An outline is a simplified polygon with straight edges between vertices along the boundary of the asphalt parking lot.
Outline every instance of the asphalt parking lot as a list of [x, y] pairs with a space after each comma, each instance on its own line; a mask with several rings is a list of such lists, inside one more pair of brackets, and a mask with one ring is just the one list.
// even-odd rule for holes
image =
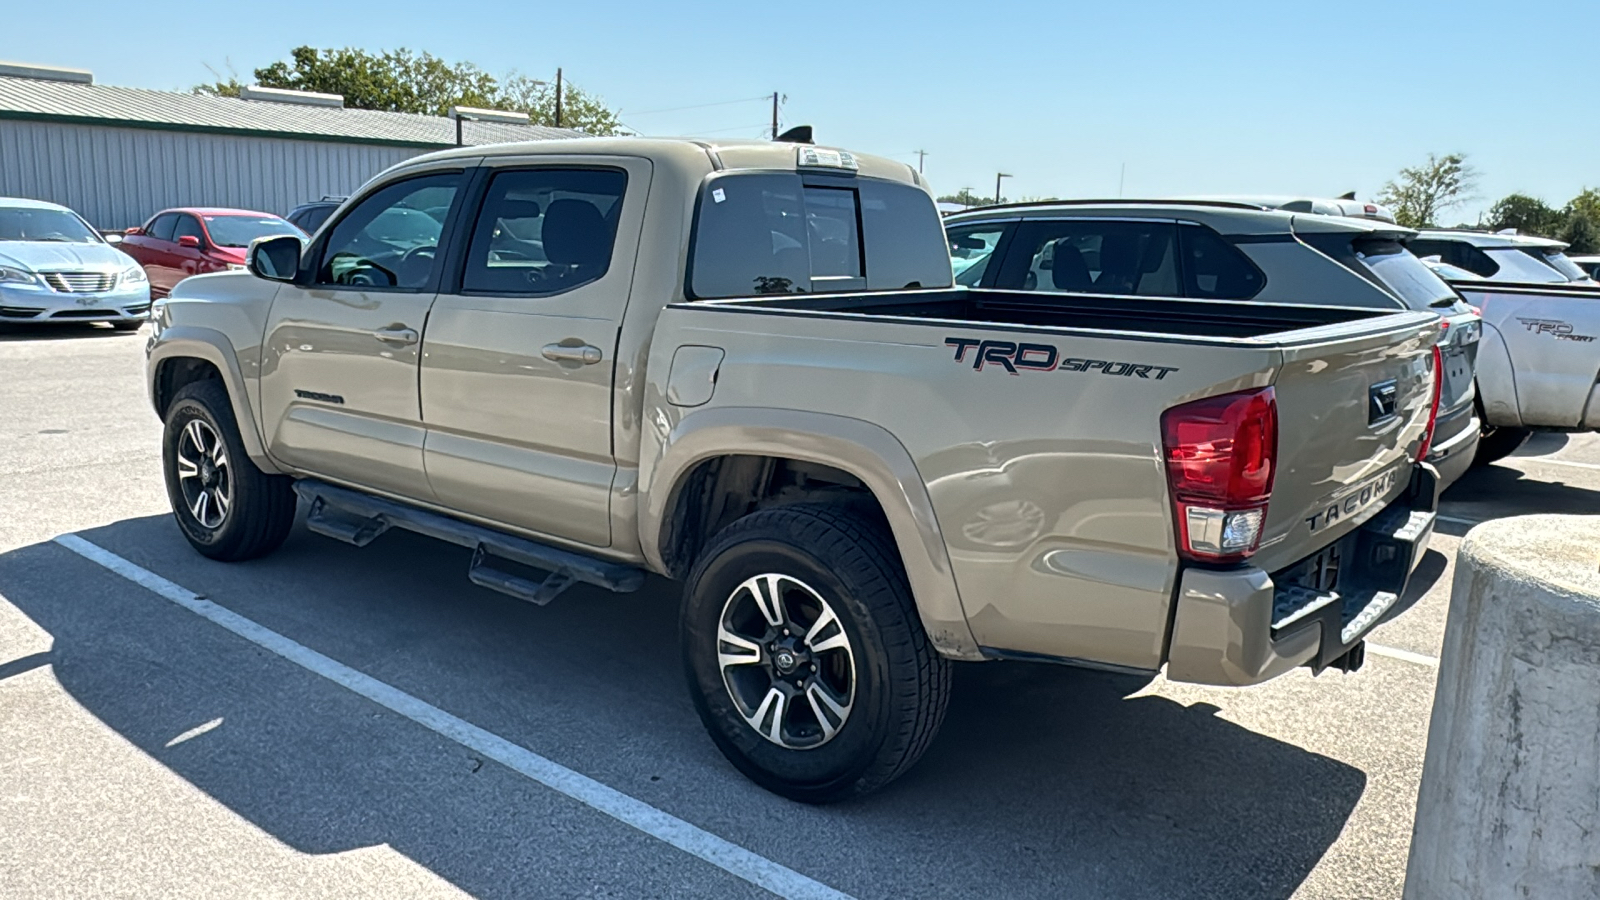
[[702, 731], [680, 678], [671, 583], [623, 597], [578, 588], [540, 609], [468, 584], [466, 551], [396, 531], [361, 551], [297, 530], [277, 555], [244, 565], [215, 564], [191, 552], [170, 519], [159, 469], [159, 424], [145, 401], [142, 371], [145, 336], [89, 327], [0, 333], [0, 894], [9, 897], [217, 896], [752, 897], [765, 885], [792, 896], [945, 897], [1391, 898], [1401, 887], [1456, 548], [1471, 524], [1531, 512], [1600, 512], [1600, 436], [1539, 436], [1515, 456], [1454, 486], [1404, 614], [1375, 632], [1365, 669], [1353, 675], [1296, 673], [1252, 690], [1207, 689], [1047, 666], [993, 663], [960, 666], [946, 727], [919, 767], [884, 792], [856, 803], [816, 809], [765, 794], [728, 766]]

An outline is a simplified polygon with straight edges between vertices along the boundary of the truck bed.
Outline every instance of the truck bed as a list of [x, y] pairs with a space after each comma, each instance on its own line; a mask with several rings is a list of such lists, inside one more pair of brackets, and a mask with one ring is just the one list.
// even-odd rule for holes
[[1278, 333], [1385, 317], [1389, 310], [1226, 301], [1222, 302], [1168, 298], [1051, 293], [977, 288], [956, 288], [939, 290], [804, 295], [794, 294], [696, 302], [694, 306], [883, 317], [965, 324], [978, 323], [1173, 336], [1245, 339], [1261, 338]]

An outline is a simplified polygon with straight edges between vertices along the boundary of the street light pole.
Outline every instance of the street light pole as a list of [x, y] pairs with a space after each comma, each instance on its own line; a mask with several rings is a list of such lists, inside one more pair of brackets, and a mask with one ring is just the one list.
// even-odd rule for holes
[[1013, 176], [1007, 173], [999, 172], [996, 179], [995, 203], [998, 204], [1001, 202], [1001, 180], [1007, 177], [1011, 177]]
[[555, 95], [554, 126], [560, 128], [562, 121], [562, 69], [558, 67], [555, 85]]
[[915, 151], [919, 157], [918, 171], [920, 175], [923, 171], [924, 161], [927, 154], [926, 150]]
[[779, 130], [779, 93], [775, 91], [773, 95], [772, 114], [772, 120], [771, 124], [772, 132], [772, 140], [777, 141]]

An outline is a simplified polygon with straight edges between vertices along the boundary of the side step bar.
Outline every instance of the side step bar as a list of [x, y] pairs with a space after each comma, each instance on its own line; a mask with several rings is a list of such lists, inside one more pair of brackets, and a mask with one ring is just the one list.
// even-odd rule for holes
[[[467, 576], [474, 583], [538, 605], [546, 605], [567, 588], [580, 582], [616, 592], [633, 592], [642, 586], [646, 573], [637, 567], [600, 560], [572, 551], [505, 534], [495, 530], [308, 478], [295, 483], [295, 491], [310, 504], [307, 527], [312, 531], [362, 548], [393, 526], [473, 549], [473, 557]], [[548, 573], [540, 582], [494, 566], [497, 559]]]

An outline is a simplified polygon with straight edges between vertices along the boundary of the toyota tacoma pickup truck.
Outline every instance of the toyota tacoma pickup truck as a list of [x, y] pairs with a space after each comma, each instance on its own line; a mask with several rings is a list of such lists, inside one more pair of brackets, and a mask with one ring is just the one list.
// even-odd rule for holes
[[1435, 312], [1140, 297], [1067, 296], [954, 286], [941, 222], [925, 181], [905, 164], [807, 144], [593, 138], [462, 149], [421, 156], [382, 173], [343, 205], [312, 239], [267, 238], [251, 246], [247, 271], [188, 278], [155, 308], [148, 360], [150, 398], [164, 422], [163, 467], [177, 526], [198, 552], [221, 561], [262, 556], [283, 542], [301, 505], [310, 531], [361, 546], [397, 526], [471, 548], [470, 580], [539, 605], [575, 584], [628, 592], [653, 572], [682, 583], [680, 640], [690, 693], [715, 744], [737, 768], [775, 793], [815, 803], [859, 795], [885, 785], [917, 761], [941, 725], [954, 660], [1046, 660], [1218, 685], [1252, 685], [1301, 666], [1350, 670], [1362, 661], [1364, 634], [1394, 609], [1432, 531], [1439, 479], [1426, 463], [1441, 381], [1432, 364], [1441, 329]]

